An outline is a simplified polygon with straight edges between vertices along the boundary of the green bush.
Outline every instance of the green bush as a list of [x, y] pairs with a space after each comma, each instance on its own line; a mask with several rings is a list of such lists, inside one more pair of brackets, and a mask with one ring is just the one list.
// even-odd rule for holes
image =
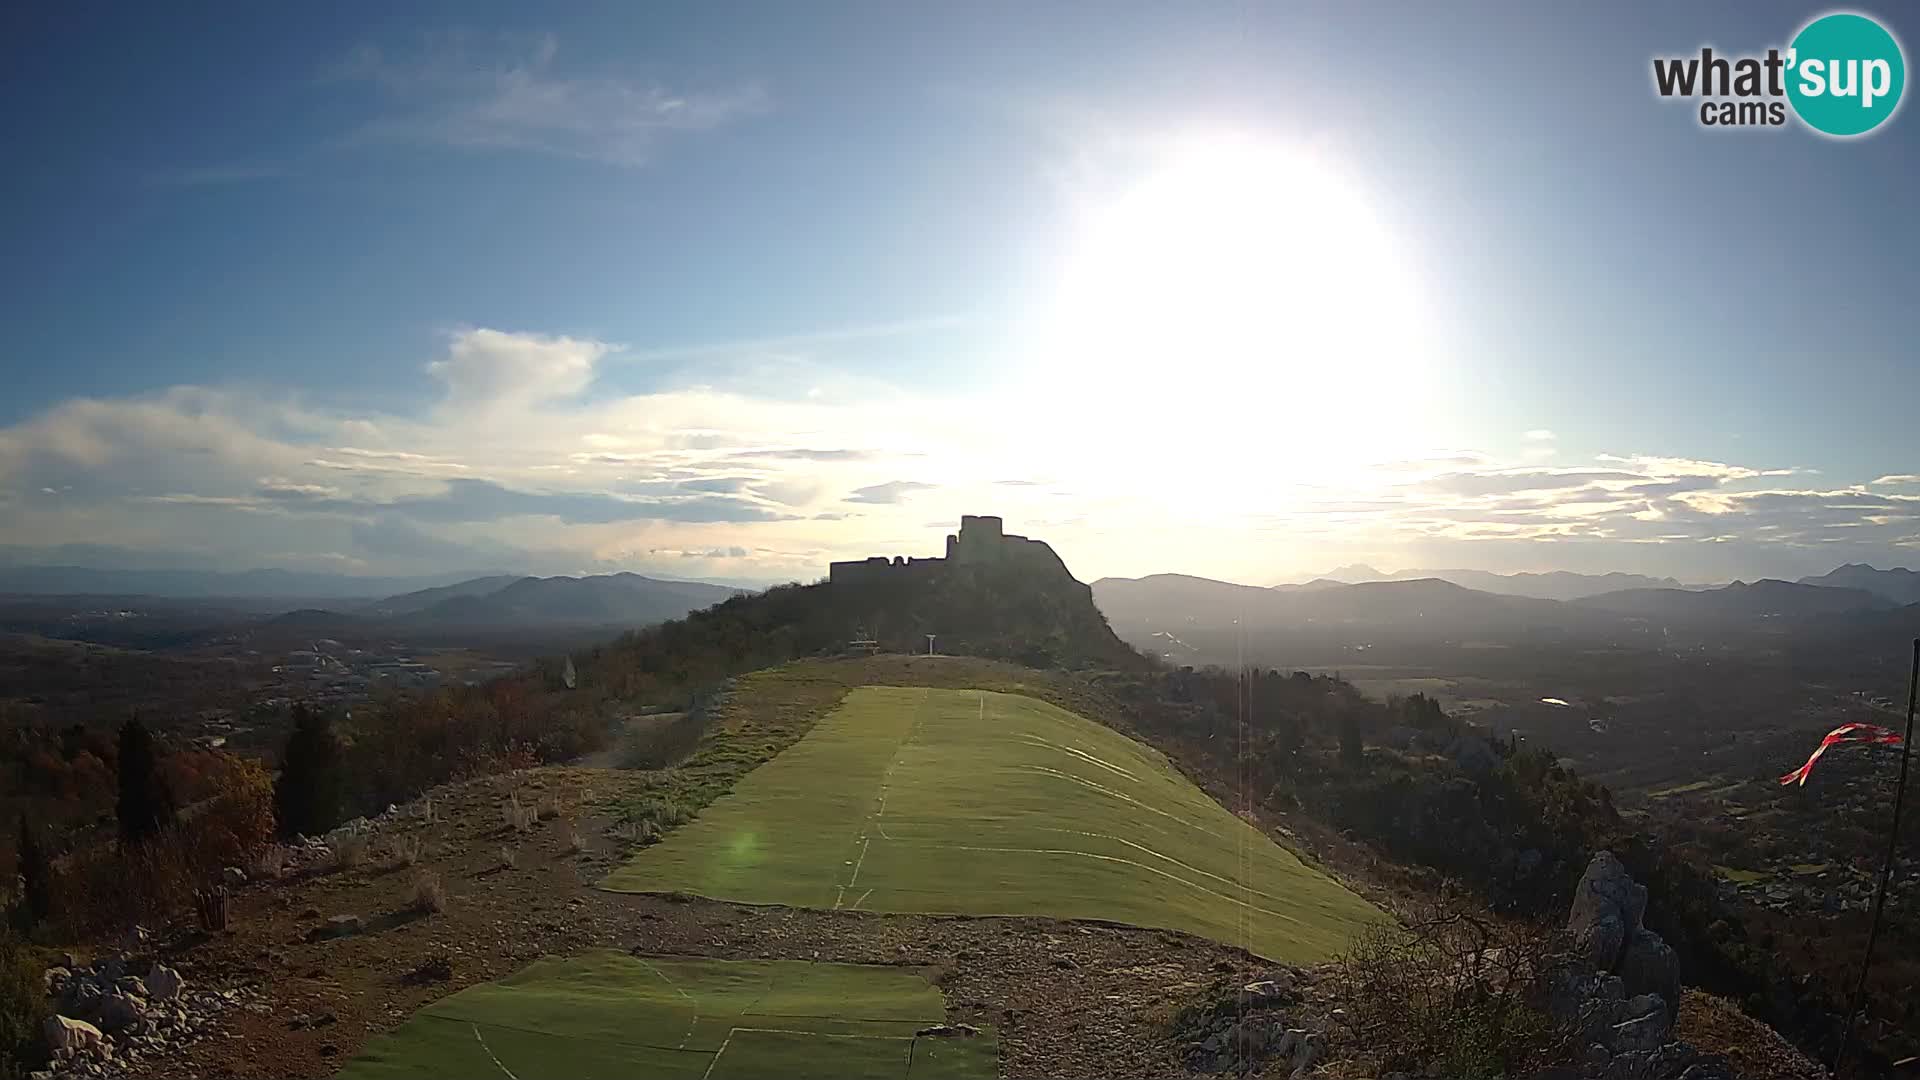
[[48, 1013], [41, 968], [24, 943], [0, 929], [0, 1080], [18, 1080], [43, 1066], [44, 1051], [41, 1041], [41, 1027]]

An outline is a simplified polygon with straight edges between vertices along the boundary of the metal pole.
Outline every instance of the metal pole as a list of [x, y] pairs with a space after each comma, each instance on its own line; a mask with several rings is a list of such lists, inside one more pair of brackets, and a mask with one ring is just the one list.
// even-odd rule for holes
[[1834, 1070], [1838, 1076], [1846, 1062], [1860, 1016], [1864, 1009], [1866, 989], [1891, 877], [1895, 865], [1903, 805], [1912, 751], [1916, 709], [1916, 703], [1920, 701], [1920, 637], [1913, 641], [1913, 664], [1910, 679], [1905, 732], [1892, 821], [1890, 825], [1887, 854], [1878, 885], [1862, 967]]

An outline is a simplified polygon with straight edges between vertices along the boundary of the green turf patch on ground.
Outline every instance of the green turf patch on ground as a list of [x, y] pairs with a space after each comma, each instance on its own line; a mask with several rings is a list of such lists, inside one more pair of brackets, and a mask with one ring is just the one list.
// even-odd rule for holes
[[474, 986], [426, 1007], [398, 1029], [376, 1038], [338, 1074], [344, 1080], [414, 1080], [427, 1077], [612, 1078], [646, 1077], [667, 1080], [763, 1080], [809, 1077], [884, 1080], [987, 1080], [997, 1072], [997, 1042], [990, 1030], [971, 1037], [919, 1036], [915, 1033], [944, 1019], [944, 1002], [938, 990], [913, 971], [898, 968], [785, 961], [730, 961], [677, 957], [640, 957], [600, 950], [570, 959], [546, 958], [499, 982]]
[[613, 873], [605, 886], [616, 891], [688, 892], [727, 901], [876, 911], [1083, 918], [1189, 931], [1287, 962], [1319, 962], [1342, 950], [1363, 926], [1387, 920], [1377, 908], [1299, 860], [1194, 787], [1160, 753], [1063, 709], [1025, 696], [970, 690], [870, 687], [856, 690], [802, 740], [743, 779], [700, 816]]

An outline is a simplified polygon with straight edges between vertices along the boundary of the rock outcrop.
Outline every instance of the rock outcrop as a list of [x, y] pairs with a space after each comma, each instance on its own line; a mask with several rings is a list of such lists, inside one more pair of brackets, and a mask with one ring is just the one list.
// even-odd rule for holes
[[1678, 1014], [1681, 991], [1677, 956], [1658, 934], [1644, 926], [1649, 894], [1611, 852], [1601, 851], [1592, 858], [1576, 890], [1566, 925], [1574, 947], [1574, 963], [1562, 975], [1552, 1001], [1552, 1012], [1575, 1026], [1584, 1049], [1578, 1075], [1595, 1080], [1705, 1080], [1726, 1074], [1723, 1066], [1670, 1037]]

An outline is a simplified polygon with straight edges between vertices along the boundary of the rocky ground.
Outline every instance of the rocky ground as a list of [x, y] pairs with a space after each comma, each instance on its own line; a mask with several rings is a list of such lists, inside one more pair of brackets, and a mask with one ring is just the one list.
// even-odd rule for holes
[[[326, 1076], [376, 1032], [392, 1028], [425, 1004], [462, 987], [507, 975], [539, 956], [610, 947], [649, 953], [895, 964], [922, 969], [948, 996], [950, 1020], [997, 1028], [1007, 1077], [1177, 1077], [1231, 1073], [1279, 1077], [1316, 1065], [1338, 1048], [1339, 1005], [1323, 972], [1272, 967], [1236, 949], [1177, 933], [1039, 919], [973, 919], [753, 907], [682, 897], [621, 895], [594, 888], [626, 850], [606, 809], [639, 774], [579, 767], [542, 769], [439, 789], [426, 799], [292, 851], [279, 874], [258, 866], [245, 884], [234, 876], [226, 930], [209, 934], [190, 926], [134, 939], [48, 972], [48, 988], [62, 1014], [84, 1022], [61, 1035], [74, 1046], [55, 1066], [58, 1076], [185, 1078]], [[1705, 1047], [1753, 1044], [1765, 1030], [1727, 1006], [1688, 996], [1673, 1034]], [[1775, 1037], [1772, 1057], [1752, 1056], [1739, 1076], [1813, 1077]]]
[[[100, 974], [167, 967], [184, 983], [184, 1011], [128, 984], [153, 1026], [105, 1032], [112, 1056], [83, 1051], [59, 1068], [58, 1075], [173, 1078], [326, 1076], [376, 1032], [391, 1028], [428, 1002], [470, 984], [504, 976], [542, 955], [608, 947], [653, 953], [910, 965], [924, 971], [947, 993], [951, 1020], [995, 1027], [1000, 1035], [1003, 1075], [1021, 1077], [1185, 1077], [1225, 1063], [1208, 1056], [1190, 1063], [1165, 1031], [1172, 1012], [1210, 984], [1269, 980], [1276, 971], [1239, 950], [1176, 933], [1035, 919], [970, 919], [751, 907], [688, 898], [613, 894], [593, 887], [622, 855], [602, 806], [631, 775], [609, 770], [556, 767], [444, 789], [432, 795], [434, 822], [424, 821], [420, 802], [370, 824], [364, 865], [334, 869], [330, 851], [304, 848], [282, 878], [233, 889], [226, 932], [175, 931], [101, 958]], [[506, 827], [502, 809], [510, 792], [529, 810], [547, 804], [560, 812], [519, 831]], [[416, 911], [416, 879], [438, 874], [446, 893], [444, 912]], [[414, 865], [400, 865], [389, 854], [417, 843], [423, 849]], [[1280, 1034], [1300, 1024], [1274, 1016]]]

